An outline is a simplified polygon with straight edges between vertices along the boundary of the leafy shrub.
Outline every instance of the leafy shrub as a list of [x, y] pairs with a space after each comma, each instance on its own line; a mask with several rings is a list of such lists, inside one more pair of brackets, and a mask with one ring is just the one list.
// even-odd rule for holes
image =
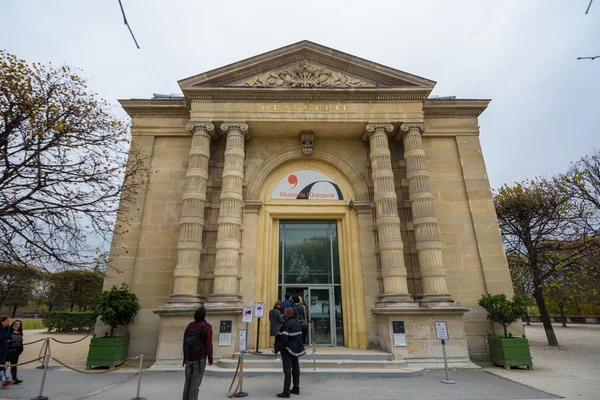
[[521, 320], [521, 318], [528, 310], [526, 303], [518, 296], [514, 296], [512, 301], [508, 300], [505, 294], [488, 294], [479, 300], [478, 304], [488, 312], [488, 319], [503, 326], [505, 337], [508, 337], [507, 330], [507, 326], [517, 321]]
[[124, 283], [119, 287], [113, 286], [110, 290], [106, 290], [96, 296], [95, 300], [94, 309], [95, 315], [100, 317], [103, 322], [111, 327], [110, 333], [110, 337], [112, 337], [115, 329], [119, 326], [125, 325], [134, 321], [136, 315], [141, 308], [136, 295], [128, 291], [128, 286]]
[[55, 311], [51, 312], [45, 312], [42, 323], [50, 330], [55, 329], [59, 331], [81, 331], [83, 330], [88, 331], [93, 329], [96, 319], [94, 312], [76, 312]]

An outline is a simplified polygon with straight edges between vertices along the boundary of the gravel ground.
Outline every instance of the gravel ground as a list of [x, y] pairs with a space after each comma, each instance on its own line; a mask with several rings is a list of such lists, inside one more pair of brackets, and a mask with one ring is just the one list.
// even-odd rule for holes
[[526, 327], [526, 334], [529, 340], [533, 362], [534, 370], [514, 369], [508, 370], [498, 367], [486, 367], [486, 371], [535, 388], [562, 396], [570, 400], [583, 399], [600, 400], [600, 325], [570, 325], [566, 328], [562, 328], [559, 323], [553, 326], [559, 343], [558, 347], [548, 347], [544, 330], [541, 324], [533, 324]]

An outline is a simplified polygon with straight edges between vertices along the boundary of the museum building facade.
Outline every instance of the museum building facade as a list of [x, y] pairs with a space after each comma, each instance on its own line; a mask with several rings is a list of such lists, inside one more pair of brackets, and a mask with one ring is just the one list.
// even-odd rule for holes
[[[155, 96], [150, 99], [120, 100], [132, 120], [131, 132], [137, 146], [145, 153], [151, 171], [144, 190], [137, 194], [135, 206], [122, 211], [120, 217], [128, 219], [128, 231], [114, 235], [106, 287], [125, 281], [143, 304], [136, 321], [125, 328], [131, 336], [130, 353], [155, 357], [157, 366], [181, 365], [182, 332], [198, 306], [205, 306], [214, 329], [215, 357], [228, 357], [238, 351], [238, 339], [218, 345], [221, 321], [231, 321], [231, 338], [244, 328], [241, 308], [265, 301], [267, 310], [286, 293], [304, 296], [312, 323], [309, 340], [320, 346], [380, 349], [410, 363], [428, 366], [441, 362], [440, 341], [436, 339], [435, 322], [446, 321], [449, 334], [447, 349], [451, 366], [472, 366], [469, 359], [486, 356], [486, 334], [494, 329], [477, 303], [482, 294], [513, 292], [479, 140], [478, 118], [490, 101], [429, 97], [436, 82], [309, 42], [303, 41], [179, 81], [183, 96]], [[269, 330], [263, 320], [259, 341], [262, 348], [270, 346]], [[256, 341], [256, 322], [248, 333], [249, 348]], [[403, 336], [399, 343], [397, 321], [401, 321]]]

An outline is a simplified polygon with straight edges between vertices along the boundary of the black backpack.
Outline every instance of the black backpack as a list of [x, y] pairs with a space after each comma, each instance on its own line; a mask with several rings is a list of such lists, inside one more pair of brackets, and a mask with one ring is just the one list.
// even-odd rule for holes
[[203, 345], [201, 338], [201, 333], [204, 328], [210, 324], [205, 322], [200, 328], [196, 329], [192, 329], [192, 322], [188, 326], [186, 332], [184, 336], [183, 345], [184, 360], [188, 360], [190, 356], [194, 356], [200, 353]]

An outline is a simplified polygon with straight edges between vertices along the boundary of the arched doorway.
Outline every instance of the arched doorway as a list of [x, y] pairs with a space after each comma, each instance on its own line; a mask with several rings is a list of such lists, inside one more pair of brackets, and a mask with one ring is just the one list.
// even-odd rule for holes
[[[256, 299], [264, 300], [269, 305], [282, 298], [284, 293], [304, 295], [314, 324], [314, 338], [319, 345], [367, 348], [367, 337], [358, 220], [355, 211], [348, 206], [356, 196], [353, 185], [344, 173], [329, 163], [311, 158], [297, 158], [276, 166], [266, 176], [260, 190], [260, 199], [263, 205], [259, 211], [257, 231], [256, 284]], [[268, 346], [268, 332], [263, 332], [260, 339], [262, 346]]]

